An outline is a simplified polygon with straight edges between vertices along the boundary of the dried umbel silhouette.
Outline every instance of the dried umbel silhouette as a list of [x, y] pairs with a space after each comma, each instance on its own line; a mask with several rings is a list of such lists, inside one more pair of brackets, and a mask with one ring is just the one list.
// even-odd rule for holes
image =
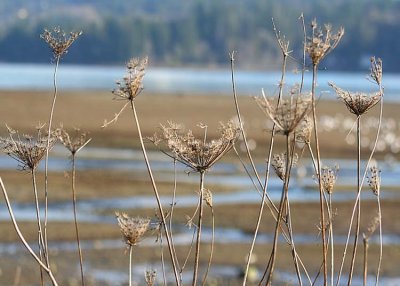
[[380, 58], [376, 59], [375, 57], [371, 57], [370, 62], [371, 60], [370, 68], [370, 72], [369, 77], [380, 86], [381, 86], [382, 82], [382, 61]]
[[150, 219], [138, 217], [129, 217], [126, 213], [122, 213], [116, 212], [116, 217], [122, 234], [125, 242], [129, 247], [134, 246], [138, 244], [149, 229], [150, 227]]
[[332, 33], [332, 26], [329, 24], [324, 25], [324, 30], [318, 27], [316, 20], [315, 18], [311, 24], [312, 33], [311, 37], [308, 37], [305, 47], [306, 52], [308, 53], [314, 65], [318, 65], [324, 57], [332, 51], [337, 46], [344, 34], [344, 28], [340, 27], [336, 33]]
[[255, 99], [257, 103], [264, 113], [271, 118], [271, 119], [275, 124], [277, 128], [277, 132], [286, 135], [288, 135], [294, 131], [298, 125], [309, 111], [311, 106], [311, 98], [309, 95], [301, 94], [298, 86], [296, 86], [290, 90], [290, 93], [287, 99], [281, 99], [277, 107], [273, 102], [273, 99], [268, 99], [265, 95], [263, 90], [263, 98], [256, 97]]
[[43, 125], [36, 127], [37, 131], [36, 138], [30, 135], [21, 135], [16, 131], [12, 129], [7, 126], [9, 135], [9, 137], [5, 138], [0, 138], [0, 143], [2, 151], [14, 159], [19, 163], [19, 167], [23, 170], [35, 170], [45, 155], [48, 144], [47, 140], [49, 139], [49, 149], [53, 147], [57, 139], [54, 134], [50, 134], [49, 138], [47, 135], [42, 133]]
[[372, 191], [376, 196], [380, 196], [381, 177], [381, 172], [378, 168], [377, 166], [373, 166], [369, 168], [368, 183], [369, 186]]
[[[275, 154], [273, 155], [271, 164], [277, 176], [283, 181], [285, 180], [286, 167], [287, 163], [287, 157], [286, 153], [281, 153], [279, 154]], [[292, 159], [292, 166], [295, 166], [297, 163], [298, 158], [297, 154], [295, 154]]]
[[68, 49], [81, 34], [82, 36], [82, 31], [76, 32], [71, 32], [67, 34], [67, 33], [63, 31], [60, 27], [56, 27], [51, 30], [45, 29], [44, 28], [44, 32], [39, 36], [51, 47], [53, 54], [55, 58], [60, 58], [60, 57], [68, 52]]
[[338, 87], [334, 84], [330, 82], [329, 84], [335, 91], [338, 97], [343, 101], [350, 112], [358, 116], [362, 115], [368, 111], [378, 103], [381, 99], [383, 95], [380, 91], [373, 93], [369, 94], [360, 92], [352, 92], [344, 90]]
[[80, 129], [76, 128], [74, 134], [70, 135], [63, 127], [56, 129], [55, 133], [58, 138], [63, 145], [70, 151], [72, 155], [74, 155], [78, 152], [92, 140], [87, 138], [88, 134], [89, 133], [83, 132]]
[[127, 73], [122, 80], [116, 82], [117, 87], [111, 92], [116, 96], [117, 99], [123, 99], [131, 101], [138, 96], [143, 89], [143, 84], [142, 84], [148, 62], [148, 58], [146, 57], [141, 60], [138, 58], [132, 58], [126, 65], [127, 69]]
[[157, 276], [157, 271], [155, 270], [146, 270], [145, 273], [145, 277], [146, 285], [149, 286], [153, 286], [155, 285], [155, 281]]
[[165, 125], [161, 125], [162, 132], [160, 138], [157, 134], [150, 139], [154, 144], [158, 145], [161, 141], [165, 142], [168, 148], [173, 154], [169, 155], [193, 170], [197, 172], [205, 172], [231, 149], [238, 138], [240, 133], [240, 129], [232, 120], [225, 124], [221, 123], [219, 129], [221, 136], [220, 138], [206, 142], [206, 133], [202, 139], [195, 138], [195, 137], [190, 129], [186, 134], [181, 125], [170, 122]]
[[323, 190], [329, 194], [332, 194], [337, 178], [337, 176], [339, 168], [337, 166], [333, 169], [328, 167], [322, 167], [321, 170], [321, 179]]
[[295, 138], [298, 143], [310, 144], [312, 132], [313, 130], [313, 123], [311, 119], [308, 115], [305, 115], [295, 130]]

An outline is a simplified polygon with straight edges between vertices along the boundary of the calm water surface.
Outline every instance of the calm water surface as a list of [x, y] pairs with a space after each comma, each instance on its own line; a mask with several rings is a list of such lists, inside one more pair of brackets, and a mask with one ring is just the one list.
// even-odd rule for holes
[[[189, 93], [231, 94], [231, 77], [230, 70], [226, 69], [217, 70], [209, 69], [175, 68], [153, 68], [149, 67], [145, 76], [144, 85], [146, 91], [160, 93]], [[58, 78], [59, 87], [65, 90], [113, 90], [115, 81], [124, 77], [125, 68], [120, 66], [95, 66], [73, 65], [61, 65], [59, 69]], [[9, 64], [1, 63], [0, 68], [0, 89], [35, 89], [39, 90], [52, 89], [54, 66], [48, 64]], [[318, 86], [320, 93], [326, 98], [334, 100], [335, 96], [327, 84], [330, 80], [345, 89], [356, 91], [375, 91], [377, 87], [366, 79], [366, 73], [351, 73], [320, 71], [318, 78]], [[236, 87], [240, 95], [259, 95], [263, 87], [268, 95], [276, 94], [278, 82], [280, 78], [280, 72], [246, 71], [236, 71]], [[386, 99], [398, 102], [400, 91], [400, 74], [385, 74], [383, 81]], [[287, 73], [286, 83], [290, 85], [300, 82], [300, 74]], [[311, 82], [311, 73], [306, 73], [305, 80], [305, 85], [308, 89]]]

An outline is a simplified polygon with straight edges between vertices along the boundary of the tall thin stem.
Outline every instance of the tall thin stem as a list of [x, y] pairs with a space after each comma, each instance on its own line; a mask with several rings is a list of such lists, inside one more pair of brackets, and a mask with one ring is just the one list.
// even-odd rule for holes
[[331, 251], [331, 286], [333, 286], [334, 282], [334, 250], [333, 231], [333, 216], [332, 199], [332, 195], [330, 192], [328, 195], [329, 198], [328, 205], [329, 226], [330, 245]]
[[170, 235], [167, 224], [161, 201], [152, 171], [145, 147], [143, 138], [138, 118], [135, 106], [133, 99], [131, 102], [131, 106], [134, 118], [138, 132], [142, 151], [143, 155], [147, 168], [148, 173], [151, 181], [159, 212], [160, 212], [161, 220], [165, 233], [167, 241], [169, 251], [176, 281], [176, 284], [179, 286], [180, 282], [179, 275], [177, 269], [177, 264], [176, 262]]
[[[35, 169], [31, 169], [31, 173], [33, 188], [34, 198], [35, 202], [36, 216], [38, 228], [38, 242], [39, 256], [42, 261], [45, 255], [46, 250], [45, 248], [42, 229], [39, 202], [37, 190], [36, 175]], [[40, 271], [41, 283], [42, 286], [44, 285], [44, 280], [42, 267], [40, 267]]]
[[364, 237], [363, 240], [363, 251], [364, 255], [363, 260], [363, 286], [367, 286], [367, 282], [368, 264], [368, 250], [369, 246], [368, 237]]
[[283, 214], [285, 203], [287, 197], [289, 181], [289, 174], [290, 158], [289, 137], [287, 134], [286, 139], [286, 165], [284, 182], [282, 190], [281, 199], [280, 201], [278, 215], [275, 228], [273, 244], [273, 248], [271, 254], [271, 263], [268, 264], [269, 268], [266, 284], [268, 286], [272, 284], [272, 277], [274, 270], [277, 253], [277, 249], [279, 232], [279, 228], [281, 221], [283, 218]]
[[200, 172], [199, 201], [199, 210], [197, 228], [196, 246], [195, 253], [195, 257], [193, 275], [193, 281], [191, 285], [196, 286], [197, 282], [199, 264], [200, 252], [201, 237], [202, 227], [203, 212], [204, 206], [203, 200], [204, 196], [204, 175], [205, 177], [204, 170]]
[[211, 206], [212, 224], [212, 232], [211, 247], [210, 254], [208, 262], [206, 271], [205, 272], [202, 284], [202, 286], [204, 286], [206, 285], [206, 281], [209, 271], [211, 267], [212, 260], [214, 251], [215, 233], [215, 219], [214, 210], [212, 206]]
[[358, 241], [360, 229], [361, 209], [361, 205], [360, 194], [361, 190], [360, 185], [361, 170], [360, 166], [361, 162], [361, 118], [359, 115], [357, 118], [357, 197], [356, 201], [357, 207], [356, 221], [355, 232], [354, 242], [352, 255], [350, 267], [348, 281], [348, 286], [350, 286], [351, 285], [354, 269], [355, 260], [357, 251]]
[[129, 286], [132, 286], [132, 259], [133, 247], [131, 244], [129, 247]]
[[379, 278], [382, 260], [383, 252], [382, 230], [382, 215], [380, 199], [380, 195], [378, 194], [377, 198], [378, 208], [379, 230], [379, 258], [377, 271], [375, 285], [376, 286], [379, 284]]
[[320, 208], [321, 230], [322, 247], [323, 255], [323, 264], [324, 282], [324, 286], [328, 285], [327, 284], [327, 254], [326, 240], [325, 217], [323, 191], [322, 182], [320, 177], [321, 171], [321, 157], [320, 153], [318, 132], [317, 123], [316, 107], [315, 96], [316, 98], [315, 91], [317, 79], [317, 70], [318, 66], [315, 64], [313, 65], [312, 88], [312, 112], [314, 128], [314, 136], [316, 151], [317, 174], [319, 190], [320, 198]]
[[[57, 81], [57, 75], [60, 59], [60, 55], [58, 55], [57, 57], [56, 55], [56, 60], [53, 77], [53, 82], [54, 90], [53, 97], [48, 124], [48, 131], [47, 144], [45, 160], [45, 207], [44, 230], [44, 241], [46, 250], [48, 245], [47, 234], [48, 211], [48, 164], [50, 144], [51, 128], [52, 128], [53, 116], [58, 92]], [[49, 267], [49, 258], [47, 253], [46, 252], [46, 258], [47, 264]]]
[[81, 280], [82, 286], [86, 285], [85, 284], [84, 278], [83, 263], [83, 257], [81, 248], [80, 243], [79, 231], [77, 219], [76, 202], [76, 174], [75, 153], [73, 153], [72, 156], [72, 198], [73, 206], [74, 222], [75, 226], [76, 238], [78, 248], [79, 262], [80, 262]]

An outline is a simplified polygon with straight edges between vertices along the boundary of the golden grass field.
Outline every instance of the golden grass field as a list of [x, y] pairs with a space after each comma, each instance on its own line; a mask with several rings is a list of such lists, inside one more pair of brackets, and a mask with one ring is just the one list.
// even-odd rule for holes
[[[54, 126], [62, 124], [67, 128], [77, 127], [89, 132], [92, 139], [90, 146], [96, 146], [116, 148], [137, 148], [140, 144], [129, 107], [116, 123], [104, 128], [100, 127], [106, 119], [111, 119], [120, 109], [125, 102], [114, 100], [112, 94], [106, 91], [72, 91], [59, 93], [55, 111]], [[216, 137], [218, 124], [236, 116], [232, 97], [217, 95], [168, 95], [148, 94], [144, 92], [135, 100], [144, 135], [149, 137], [158, 130], [159, 124], [170, 120], [180, 123], [193, 130], [195, 134], [203, 131], [195, 126], [200, 122], [209, 125], [208, 137]], [[6, 124], [20, 132], [34, 133], [35, 124], [47, 122], [52, 98], [51, 91], [0, 91], [0, 136], [6, 136]], [[119, 172], [94, 170], [77, 173], [78, 199], [126, 197], [153, 193], [148, 180], [127, 172]], [[262, 161], [265, 157], [269, 135], [265, 127], [266, 118], [252, 98], [241, 95], [239, 102], [248, 137], [257, 141], [256, 159]], [[246, 204], [233, 206], [219, 206], [215, 209], [218, 227], [238, 228], [250, 234], [253, 230], [257, 214], [257, 206]], [[27, 255], [4, 255], [0, 261], [0, 285], [11, 285], [16, 273], [17, 266], [21, 266], [22, 273], [20, 285], [30, 285], [28, 281], [39, 281], [37, 267], [31, 258]], [[127, 268], [127, 257], [122, 242], [120, 249], [94, 249], [84, 252], [85, 260], [93, 267], [122, 270]], [[3, 179], [13, 202], [32, 202], [30, 174], [14, 170], [1, 170], [0, 175]], [[295, 228], [295, 232], [318, 235], [318, 203], [293, 203], [292, 207]], [[335, 130], [320, 137], [321, 151], [323, 157], [355, 159], [355, 147], [347, 144], [343, 139], [345, 133], [341, 130]], [[54, 251], [52, 255], [57, 263], [55, 274], [66, 285], [76, 285], [79, 281], [78, 270], [75, 263], [71, 265], [70, 261], [77, 258], [75, 252]], [[117, 225], [81, 223], [81, 235], [83, 240], [119, 239], [121, 235]], [[243, 265], [248, 245], [216, 245], [215, 263], [239, 265]], [[53, 172], [50, 176], [52, 192], [50, 199], [54, 201], [70, 201], [70, 178], [67, 173]], [[397, 218], [399, 201], [382, 201], [384, 232], [400, 234], [400, 222]], [[398, 276], [398, 266], [400, 254], [400, 246], [385, 246], [382, 274], [389, 276]], [[54, 222], [49, 225], [49, 239], [56, 241], [75, 241], [73, 223]], [[350, 115], [341, 102], [320, 100], [318, 104], [317, 114], [333, 116], [337, 114]], [[349, 203], [337, 203], [338, 218], [335, 222], [335, 228], [338, 234], [347, 234], [347, 221], [353, 205]], [[299, 247], [299, 252], [306, 263], [312, 265], [312, 271], [317, 269], [320, 245], [305, 245]], [[159, 248], [139, 247], [135, 260], [142, 263], [159, 261]], [[0, 242], [18, 241], [9, 221], [0, 222]], [[376, 203], [371, 201], [362, 204], [364, 215], [361, 232], [365, 230], [375, 213]], [[21, 227], [29, 241], [34, 241], [37, 235], [36, 224], [28, 222], [21, 222]], [[257, 245], [258, 266], [264, 266], [270, 250], [270, 244]], [[278, 260], [278, 268], [293, 271], [290, 252], [286, 249]], [[387, 104], [385, 108], [385, 116], [400, 121], [399, 104]], [[273, 221], [266, 210], [261, 231], [271, 233], [273, 228]], [[186, 208], [175, 208], [175, 218], [185, 224], [184, 216], [194, 211]], [[155, 210], [149, 209], [129, 211], [129, 215], [153, 216]], [[180, 183], [180, 194], [192, 192], [198, 185]], [[160, 194], [170, 194], [173, 187], [171, 183], [160, 183]], [[375, 245], [371, 247], [370, 260], [374, 261], [378, 254], [378, 249]], [[208, 186], [228, 195], [233, 189]], [[340, 257], [341, 246], [336, 249], [336, 259]], [[184, 249], [178, 248], [179, 256], [183, 257]], [[369, 113], [376, 116], [378, 107]], [[236, 160], [232, 151], [229, 160]], [[38, 184], [43, 184], [41, 172]], [[360, 256], [356, 262], [360, 266], [362, 262]], [[211, 225], [210, 219], [206, 217], [206, 224]], [[238, 250], [232, 254], [232, 247]], [[282, 143], [278, 140], [277, 149]], [[389, 191], [400, 191], [396, 188]], [[148, 147], [153, 148], [149, 142]]]

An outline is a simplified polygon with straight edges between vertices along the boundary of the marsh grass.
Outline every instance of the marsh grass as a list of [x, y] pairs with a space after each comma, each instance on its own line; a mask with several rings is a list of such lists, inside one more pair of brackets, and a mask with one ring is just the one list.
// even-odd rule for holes
[[[331, 83], [330, 84], [347, 109], [356, 116], [357, 142], [356, 150], [357, 166], [357, 176], [355, 180], [356, 198], [352, 203], [348, 222], [339, 222], [335, 219], [339, 214], [334, 203], [335, 185], [338, 175], [338, 168], [323, 167], [317, 116], [317, 77], [320, 64], [339, 44], [344, 34], [344, 29], [340, 27], [336, 33], [329, 24], [320, 29], [316, 21], [312, 21], [309, 37], [301, 14], [304, 41], [301, 60], [295, 59], [289, 45], [289, 41], [272, 22], [274, 32], [282, 57], [281, 75], [275, 100], [263, 90], [253, 105], [258, 105], [267, 119], [271, 121], [271, 129], [262, 135], [268, 144], [262, 151], [265, 158], [263, 175], [257, 167], [250, 147], [244, 118], [236, 89], [234, 64], [235, 52], [229, 54], [235, 119], [219, 124], [218, 130], [211, 133], [208, 124], [198, 123], [199, 132], [185, 131], [183, 125], [167, 121], [154, 136], [148, 139], [171, 160], [173, 171], [173, 184], [166, 187], [171, 195], [171, 204], [167, 207], [161, 203], [159, 185], [153, 172], [141, 126], [142, 121], [135, 102], [144, 89], [143, 82], [149, 58], [132, 58], [126, 65], [126, 74], [117, 84], [112, 92], [115, 100], [124, 102], [122, 106], [111, 120], [106, 120], [102, 127], [110, 127], [120, 119], [125, 110], [130, 109], [138, 137], [137, 144], [141, 148], [151, 186], [157, 206], [155, 220], [141, 216], [134, 217], [122, 212], [116, 212], [117, 221], [129, 254], [129, 286], [133, 283], [132, 272], [134, 250], [135, 261], [148, 258], [136, 254], [139, 244], [146, 235], [154, 230], [160, 245], [164, 282], [167, 286], [167, 265], [171, 266], [175, 284], [179, 286], [184, 284], [183, 276], [189, 272], [192, 278], [190, 285], [207, 285], [213, 262], [222, 260], [215, 244], [215, 232], [217, 217], [221, 213], [214, 204], [211, 189], [207, 182], [207, 175], [212, 172], [212, 167], [233, 149], [260, 198], [259, 206], [250, 219], [246, 217], [245, 222], [253, 237], [249, 247], [240, 246], [241, 253], [247, 253], [241, 285], [250, 284], [249, 274], [251, 261], [255, 254], [264, 258], [256, 264], [264, 273], [258, 280], [259, 285], [272, 285], [276, 284], [276, 268], [283, 267], [295, 272], [298, 285], [313, 285], [319, 276], [323, 276], [323, 285], [335, 285], [339, 285], [344, 271], [348, 271], [347, 285], [351, 285], [355, 268], [361, 265], [356, 262], [358, 242], [363, 218], [360, 196], [365, 179], [377, 200], [378, 215], [364, 236], [364, 259], [362, 265], [365, 284], [368, 271], [368, 239], [378, 227], [380, 240], [375, 284], [378, 285], [383, 256], [381, 194], [381, 179], [379, 169], [371, 165], [379, 137], [383, 114], [382, 61], [371, 57], [370, 81], [377, 85], [378, 91], [372, 94], [346, 91]], [[0, 139], [3, 151], [18, 161], [21, 168], [31, 173], [36, 211], [38, 253], [34, 252], [16, 221], [6, 188], [1, 177], [0, 183], [13, 226], [19, 238], [40, 268], [42, 285], [46, 284], [47, 275], [53, 285], [58, 285], [50, 264], [47, 233], [48, 211], [48, 163], [49, 153], [57, 138], [71, 153], [71, 183], [75, 236], [77, 242], [82, 286], [86, 283], [77, 215], [76, 178], [75, 160], [79, 151], [90, 142], [86, 133], [76, 133], [74, 137], [63, 128], [52, 131], [53, 119], [58, 92], [57, 83], [57, 73], [60, 61], [81, 32], [67, 34], [59, 28], [44, 31], [41, 36], [50, 47], [53, 54], [55, 65], [53, 80], [54, 88], [46, 135], [41, 132], [42, 126], [38, 129], [37, 140], [29, 136], [23, 136], [9, 128], [9, 137]], [[313, 177], [318, 184], [319, 204], [313, 204], [313, 217], [319, 216], [318, 228], [295, 217], [296, 208], [291, 202], [294, 166], [306, 156], [310, 156], [313, 167]], [[198, 176], [197, 195], [197, 205], [185, 214], [177, 206], [176, 196], [178, 185], [177, 164], [184, 164], [188, 175]], [[379, 120], [375, 142], [365, 167], [361, 166], [361, 146], [362, 118], [380, 103]], [[300, 224], [320, 235], [321, 246], [300, 246], [296, 244], [296, 228]], [[42, 227], [36, 173], [37, 165], [45, 158], [44, 189], [44, 222]], [[187, 227], [193, 230], [192, 243], [187, 247], [181, 247], [174, 239], [174, 227], [185, 222]], [[299, 84], [289, 88], [285, 82], [288, 61], [300, 63], [302, 72], [299, 76]], [[269, 194], [271, 169], [281, 181], [281, 194], [278, 203], [272, 201]], [[267, 227], [274, 239], [264, 247], [256, 246], [257, 235]], [[304, 91], [304, 74], [306, 70], [306, 54], [312, 68], [311, 91]], [[343, 252], [334, 247], [335, 235], [347, 231], [347, 238]], [[212, 226], [212, 238], [207, 253], [202, 232], [207, 224]], [[143, 276], [146, 285], [155, 285], [156, 272], [148, 269]], [[353, 248], [351, 256], [346, 253], [355, 222]], [[244, 143], [244, 155], [237, 150], [238, 140]], [[302, 254], [313, 247], [313, 258]], [[163, 257], [165, 239], [169, 257]], [[238, 218], [241, 214], [236, 212], [231, 216]], [[265, 206], [270, 210], [268, 214], [264, 213]], [[281, 236], [285, 244], [280, 243]], [[284, 144], [277, 146], [278, 141]]]

